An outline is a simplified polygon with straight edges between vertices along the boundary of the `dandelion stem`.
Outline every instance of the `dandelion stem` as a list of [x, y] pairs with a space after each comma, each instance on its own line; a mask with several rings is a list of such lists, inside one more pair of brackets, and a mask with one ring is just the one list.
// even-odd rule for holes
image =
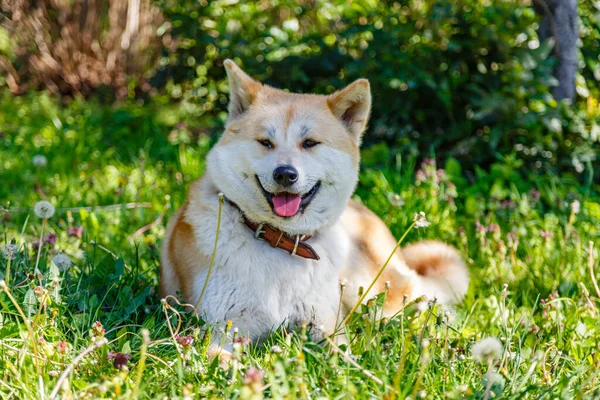
[[12, 257], [8, 257], [7, 262], [7, 266], [5, 271], [5, 275], [4, 279], [7, 286], [9, 285], [10, 281], [10, 275], [11, 261]]
[[[41, 250], [43, 242], [43, 236], [44, 228], [46, 223], [46, 219], [45, 217], [42, 221], [40, 236], [38, 244], [38, 249], [37, 253], [36, 262], [34, 270], [34, 272], [38, 271], [38, 267], [40, 259], [41, 254]], [[40, 286], [42, 285], [42, 281], [40, 276], [39, 278], [39, 282]]]
[[419, 340], [419, 348], [422, 349], [422, 345], [425, 333], [426, 328], [428, 327], [428, 323], [431, 315], [432, 313], [432, 309], [435, 304], [438, 300], [434, 298], [433, 302], [430, 303], [428, 309], [428, 314], [427, 314], [424, 322]]
[[490, 394], [492, 383], [493, 383], [492, 378], [492, 371], [493, 357], [488, 357], [488, 370], [486, 375], [487, 377], [486, 389], [485, 390], [483, 400], [488, 400]]
[[397, 242], [394, 248], [391, 253], [374, 278], [369, 286], [364, 292], [352, 309], [349, 312], [345, 318], [342, 322], [342, 325], [344, 325], [348, 322], [352, 315], [357, 309], [366, 297], [384, 271], [399, 247], [407, 235], [412, 229], [415, 225], [417, 221], [414, 221], [405, 232], [402, 236]]
[[199, 307], [206, 291], [207, 287], [214, 265], [217, 249], [219, 237], [220, 228], [221, 224], [222, 210], [224, 199], [223, 193], [219, 193], [219, 205], [217, 222], [217, 226], [213, 250], [206, 278], [204, 284], [203, 288], [195, 306], [196, 312], [199, 313]]

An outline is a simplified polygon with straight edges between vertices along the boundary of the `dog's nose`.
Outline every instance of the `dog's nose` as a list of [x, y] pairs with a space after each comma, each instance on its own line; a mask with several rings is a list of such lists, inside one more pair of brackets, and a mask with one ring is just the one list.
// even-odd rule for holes
[[280, 166], [275, 169], [273, 173], [273, 177], [276, 182], [282, 186], [286, 187], [290, 186], [295, 183], [298, 179], [298, 171], [291, 166], [287, 165], [285, 166]]

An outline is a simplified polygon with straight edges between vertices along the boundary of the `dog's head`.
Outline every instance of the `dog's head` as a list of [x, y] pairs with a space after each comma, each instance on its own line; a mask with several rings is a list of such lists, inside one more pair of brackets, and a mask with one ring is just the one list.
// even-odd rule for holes
[[232, 60], [226, 60], [225, 65], [228, 76], [230, 91], [229, 118], [225, 131], [217, 144], [209, 153], [207, 167], [214, 184], [252, 220], [259, 223], [266, 223], [292, 234], [310, 234], [335, 221], [342, 213], [355, 187], [358, 178], [360, 141], [369, 116], [371, 101], [369, 82], [362, 79], [331, 95], [326, 96], [289, 93], [263, 85], [249, 77]]

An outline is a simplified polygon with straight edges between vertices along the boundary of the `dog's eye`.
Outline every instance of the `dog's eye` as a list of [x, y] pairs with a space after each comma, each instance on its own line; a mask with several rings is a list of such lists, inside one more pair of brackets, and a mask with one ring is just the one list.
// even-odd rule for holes
[[303, 141], [302, 146], [304, 149], [308, 149], [314, 147], [320, 143], [312, 139], [307, 139]]
[[260, 143], [263, 147], [268, 148], [270, 149], [274, 147], [273, 143], [268, 139], [257, 139], [258, 143]]

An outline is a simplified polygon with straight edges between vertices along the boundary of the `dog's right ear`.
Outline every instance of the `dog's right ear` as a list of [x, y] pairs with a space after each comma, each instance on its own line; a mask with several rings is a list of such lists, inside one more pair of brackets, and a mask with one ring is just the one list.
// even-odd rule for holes
[[230, 94], [229, 109], [229, 116], [230, 120], [236, 119], [247, 111], [250, 106], [255, 100], [262, 86], [261, 84], [250, 77], [231, 60], [227, 58], [224, 63], [228, 78]]

